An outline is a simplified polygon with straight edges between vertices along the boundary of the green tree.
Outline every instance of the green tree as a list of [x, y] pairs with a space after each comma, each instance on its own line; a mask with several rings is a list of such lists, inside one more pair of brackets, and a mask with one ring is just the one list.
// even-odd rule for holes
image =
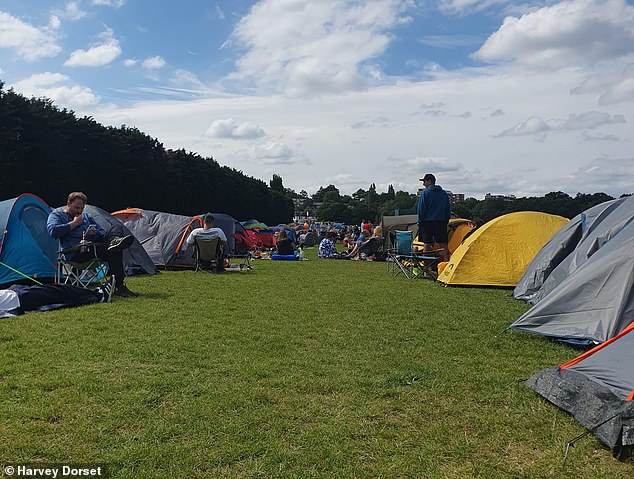
[[318, 191], [312, 196], [313, 201], [316, 202], [322, 202], [324, 201], [324, 197], [328, 192], [335, 191], [339, 194], [339, 190], [333, 185], [330, 185], [326, 187], [320, 187]]
[[275, 191], [282, 192], [284, 192], [283, 182], [282, 177], [276, 174], [273, 174], [272, 178], [269, 183], [271, 189]]

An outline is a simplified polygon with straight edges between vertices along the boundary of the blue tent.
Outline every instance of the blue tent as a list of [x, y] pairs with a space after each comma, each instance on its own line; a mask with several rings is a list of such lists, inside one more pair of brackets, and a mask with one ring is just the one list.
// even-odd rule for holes
[[16, 270], [34, 279], [54, 278], [56, 273], [56, 261], [58, 246], [58, 242], [50, 237], [46, 228], [47, 219], [51, 209], [43, 200], [34, 195], [26, 193], [18, 197], [0, 202], [0, 224], [1, 228], [0, 248], [0, 284], [6, 284], [26, 279], [13, 270]]

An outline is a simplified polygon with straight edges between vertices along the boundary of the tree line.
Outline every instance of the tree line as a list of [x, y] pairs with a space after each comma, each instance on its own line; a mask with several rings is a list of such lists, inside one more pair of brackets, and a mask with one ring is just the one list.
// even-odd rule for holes
[[[385, 193], [377, 193], [375, 184], [371, 184], [368, 190], [360, 189], [351, 195], [342, 195], [334, 185], [322, 187], [310, 197], [304, 192], [288, 192], [299, 199], [299, 212], [312, 214], [320, 221], [341, 222], [347, 224], [359, 224], [363, 218], [378, 224], [382, 215], [407, 214], [415, 214], [419, 196], [403, 191], [395, 192], [393, 186], [389, 185]], [[559, 191], [549, 193], [542, 197], [506, 198], [490, 198], [482, 200], [471, 198], [452, 204], [451, 209], [455, 216], [467, 219], [476, 219], [483, 223], [501, 215], [519, 211], [536, 211], [559, 215], [570, 219], [589, 208], [614, 198], [604, 193], [584, 194], [579, 192], [574, 197]]]
[[87, 194], [90, 203], [109, 211], [134, 207], [186, 215], [197, 215], [208, 211], [229, 214], [238, 219], [256, 218], [270, 224], [287, 223], [293, 219], [293, 200], [283, 191], [270, 188], [264, 181], [244, 175], [241, 171], [221, 165], [211, 157], [206, 158], [190, 152], [166, 149], [160, 142], [136, 129], [124, 125], [118, 128], [103, 126], [90, 117], [77, 117], [73, 111], [57, 108], [50, 99], [27, 98], [11, 90], [5, 91], [0, 81], [0, 191], [4, 200], [26, 192], [37, 194], [53, 207], [64, 204], [69, 191], [82, 191]]

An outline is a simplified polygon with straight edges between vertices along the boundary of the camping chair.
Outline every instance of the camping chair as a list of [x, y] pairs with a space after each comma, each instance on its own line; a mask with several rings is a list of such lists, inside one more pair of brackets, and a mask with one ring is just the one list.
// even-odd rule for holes
[[194, 256], [195, 262], [195, 271], [205, 270], [210, 271], [220, 271], [224, 270], [224, 267], [222, 255], [222, 243], [219, 237], [208, 239], [202, 239], [197, 237], [195, 240]]
[[395, 248], [388, 252], [388, 271], [395, 276], [402, 274], [408, 279], [417, 278], [431, 278], [435, 280], [437, 277], [437, 266], [440, 260], [437, 256], [425, 253], [416, 253], [412, 251], [413, 243], [413, 231], [395, 231]]
[[[95, 289], [108, 283], [110, 279], [107, 274], [108, 272], [108, 263], [98, 257], [95, 243], [88, 242], [58, 252], [57, 265], [57, 282], [61, 284], [68, 284], [89, 289]], [[76, 253], [91, 253], [87, 259], [80, 261], [74, 261], [71, 259], [67, 259], [67, 255], [72, 255]]]

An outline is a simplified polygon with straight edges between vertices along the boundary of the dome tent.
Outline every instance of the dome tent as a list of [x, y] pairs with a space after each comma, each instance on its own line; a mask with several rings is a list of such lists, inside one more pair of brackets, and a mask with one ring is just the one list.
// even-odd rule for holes
[[544, 246], [535, 257], [516, 286], [513, 293], [514, 298], [524, 300], [530, 303], [534, 303], [538, 292], [551, 274], [577, 247], [582, 241], [595, 231], [602, 221], [608, 217], [626, 198], [610, 200], [590, 208], [576, 216], [562, 227]]
[[474, 231], [453, 253], [450, 260], [440, 274], [437, 280], [449, 285], [469, 285], [515, 287], [528, 265], [543, 246], [563, 224], [569, 220], [560, 216], [539, 212], [525, 211], [507, 214], [493, 219]]
[[0, 202], [0, 223], [2, 227], [0, 239], [0, 267], [0, 284], [7, 284], [25, 279], [19, 272], [36, 280], [44, 278], [51, 279], [55, 277], [56, 273], [57, 252], [60, 244], [48, 234], [46, 227], [47, 219], [51, 209], [44, 201], [35, 195], [26, 193], [17, 197]]

